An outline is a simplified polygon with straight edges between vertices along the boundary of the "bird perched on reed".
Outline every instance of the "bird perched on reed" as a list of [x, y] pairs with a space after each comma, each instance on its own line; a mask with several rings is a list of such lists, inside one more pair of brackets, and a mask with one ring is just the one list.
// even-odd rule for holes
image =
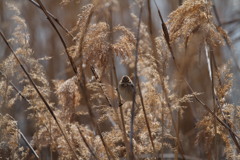
[[127, 101], [131, 101], [133, 100], [134, 86], [134, 85], [131, 79], [126, 75], [122, 77], [119, 83], [118, 89], [119, 87], [119, 92], [121, 96], [123, 99], [123, 100]]

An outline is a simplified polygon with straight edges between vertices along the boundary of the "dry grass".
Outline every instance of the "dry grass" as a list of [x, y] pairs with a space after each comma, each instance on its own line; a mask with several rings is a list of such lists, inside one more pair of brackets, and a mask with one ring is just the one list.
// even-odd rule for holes
[[[46, 21], [45, 25], [52, 29], [33, 36], [28, 21], [21, 13], [21, 5], [17, 2], [1, 2], [0, 6], [9, 13], [8, 18], [1, 28], [1, 47], [5, 54], [1, 57], [0, 68], [0, 159], [111, 159], [184, 159], [188, 160], [207, 159], [240, 159], [239, 131], [240, 127], [239, 107], [231, 100], [238, 96], [231, 94], [236, 71], [231, 61], [225, 58], [223, 46], [226, 45], [230, 48], [229, 52], [235, 53], [229, 36], [221, 26], [220, 20], [217, 25], [214, 18], [218, 15], [212, 1], [204, 0], [186, 0], [169, 15], [167, 22], [163, 21], [161, 11], [158, 7], [158, 23], [154, 22], [152, 11], [158, 4], [148, 1], [134, 1], [128, 9], [129, 17], [128, 26], [116, 24], [115, 19], [121, 19], [124, 15], [113, 13], [123, 13], [125, 2], [106, 0], [102, 1], [96, 0], [89, 2], [63, 0], [60, 4], [52, 5], [57, 8], [81, 8], [76, 15], [71, 17], [71, 23], [66, 23], [70, 20], [64, 16], [58, 19], [41, 0], [29, 0], [24, 3], [32, 6], [33, 10], [44, 18], [35, 21]], [[125, 102], [121, 97], [118, 90], [118, 82], [123, 74], [122, 65], [134, 82], [134, 100]], [[47, 36], [47, 31], [55, 35], [47, 40], [45, 51], [49, 53], [42, 57], [33, 48], [41, 48], [37, 41]], [[163, 26], [158, 30], [154, 29], [154, 23]], [[47, 49], [51, 44], [57, 48]], [[23, 118], [25, 123], [20, 122]], [[65, 62], [67, 67], [63, 68]]]

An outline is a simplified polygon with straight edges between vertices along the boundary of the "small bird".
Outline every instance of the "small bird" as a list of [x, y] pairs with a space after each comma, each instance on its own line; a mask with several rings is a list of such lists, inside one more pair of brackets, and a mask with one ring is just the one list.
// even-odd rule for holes
[[121, 97], [126, 101], [131, 101], [133, 100], [134, 86], [134, 85], [131, 79], [126, 75], [122, 77], [119, 83], [119, 86], [118, 86]]

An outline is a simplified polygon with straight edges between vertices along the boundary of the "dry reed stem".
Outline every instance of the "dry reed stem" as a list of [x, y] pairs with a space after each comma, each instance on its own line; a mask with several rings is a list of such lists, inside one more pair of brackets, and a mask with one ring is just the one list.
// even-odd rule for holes
[[153, 150], [154, 153], [157, 159], [158, 156], [158, 152], [157, 154], [155, 147], [153, 140], [152, 134], [149, 122], [147, 115], [147, 113], [145, 107], [142, 93], [138, 77], [137, 80], [137, 81], [139, 92], [140, 98], [143, 111], [146, 124], [147, 127], [150, 140]]
[[[226, 128], [230, 133], [231, 136], [232, 134], [239, 139], [240, 139], [239, 137], [231, 128], [226, 122], [224, 122], [216, 115], [214, 113], [206, 104], [199, 99], [197, 95], [193, 94], [195, 93], [194, 91], [184, 76], [183, 79], [189, 89], [194, 96], [194, 97], [197, 101], [198, 102], [202, 105], [200, 106], [203, 106], [206, 111], [207, 111], [216, 118], [218, 122]], [[174, 57], [172, 57], [175, 66], [178, 73], [179, 72], [180, 74], [179, 68]], [[166, 34], [169, 35], [167, 30], [165, 30]], [[169, 44], [170, 44], [170, 42], [166, 42]], [[173, 56], [173, 52], [171, 55]], [[167, 38], [164, 39], [167, 40]], [[226, 121], [225, 118], [224, 121]], [[170, 36], [165, 36], [168, 37]], [[171, 49], [170, 52], [172, 51]]]
[[[20, 129], [18, 131], [20, 134], [22, 138], [29, 148], [36, 158], [39, 159], [39, 156], [38, 155], [31, 145], [25, 137], [23, 133], [22, 133]], [[29, 104], [31, 104], [29, 100], [25, 97], [19, 89], [17, 89], [17, 88], [10, 80], [9, 82], [10, 84], [14, 89], [17, 93], [18, 94], [24, 99], [22, 100], [24, 100]], [[0, 73], [6, 80], [8, 79], [6, 75], [0, 71]]]
[[[71, 65], [73, 70], [77, 77], [77, 68], [71, 56], [69, 55], [67, 47], [65, 42], [60, 33], [52, 21], [51, 18], [52, 17], [67, 33], [73, 37], [73, 35], [64, 27], [63, 26], [58, 20], [58, 19], [49, 12], [47, 11], [43, 5], [40, 0], [37, 0], [39, 4], [40, 5], [36, 7], [40, 7], [40, 8], [44, 13], [47, 17], [49, 21], [53, 27], [60, 39], [64, 47], [65, 51], [65, 53], [66, 53]], [[92, 13], [92, 11], [90, 15], [89, 15], [87, 23], [85, 28], [85, 30], [90, 22], [91, 17]], [[93, 154], [94, 157], [96, 157], [94, 153], [93, 153], [91, 149], [90, 151], [90, 153]], [[105, 142], [103, 142], [105, 149], [106, 147]], [[100, 136], [102, 141], [103, 141], [103, 139], [102, 135]], [[84, 37], [83, 35], [81, 43], [82, 42]], [[88, 146], [86, 142], [84, 140], [84, 144], [85, 142], [87, 146]], [[99, 134], [101, 134], [100, 131], [99, 132]], [[81, 134], [80, 132], [81, 136], [84, 136]], [[97, 127], [99, 128], [98, 125]], [[50, 15], [51, 17], [49, 17]], [[96, 129], [98, 130], [100, 129]], [[107, 148], [106, 150], [108, 150]], [[92, 119], [92, 116], [91, 117]], [[89, 147], [88, 148], [90, 149]]]
[[104, 91], [103, 89], [102, 82], [99, 77], [97, 73], [96, 72], [95, 68], [91, 65], [90, 68], [95, 78], [100, 85], [101, 92], [102, 92], [107, 102], [110, 107], [113, 107], [108, 97]]
[[160, 11], [159, 7], [157, 5], [155, 0], [154, 1], [155, 5], [157, 8], [158, 14], [161, 21], [162, 30], [164, 34], [164, 37], [165, 39], [170, 52], [173, 59], [174, 61], [175, 59], [175, 57], [173, 53], [172, 48], [170, 44], [170, 38], [166, 24], [165, 24]]
[[[156, 156], [157, 159], [158, 155], [156, 151], [152, 136], [152, 134], [151, 130], [147, 116], [147, 115], [144, 103], [142, 94], [139, 82], [139, 80], [137, 77], [137, 81], [140, 97], [141, 102], [143, 109], [144, 116], [146, 123], [147, 127], [150, 140], [153, 150], [153, 151]], [[153, 49], [154, 53], [157, 53], [156, 47], [154, 46], [156, 46], [153, 36], [152, 27], [152, 23], [151, 18], [152, 20], [151, 14], [150, 1], [148, 0], [147, 2], [148, 6], [147, 4], [148, 10], [148, 14], [149, 18], [148, 16], [149, 22], [149, 28], [151, 39], [153, 45]]]
[[[156, 61], [157, 59], [157, 55], [156, 51], [152, 53], [154, 53], [155, 61], [156, 65], [158, 66], [157, 69], [158, 73], [160, 77], [160, 79], [161, 85], [163, 89], [163, 93], [166, 101], [167, 102], [167, 106], [170, 112], [171, 118], [176, 135], [177, 139], [177, 146], [179, 149], [181, 155], [184, 160], [184, 152], [181, 141], [179, 135], [179, 133], [177, 129], [176, 122], [174, 120], [172, 111], [169, 98], [168, 99], [168, 95], [164, 81], [159, 70], [160, 67], [159, 66], [158, 62]], [[174, 54], [173, 54], [171, 45], [170, 44], [170, 40], [166, 25], [163, 20], [161, 13], [155, 1], [155, 0], [154, 1], [155, 5], [157, 8], [159, 17], [160, 17], [162, 29], [164, 34], [164, 37], [167, 43], [168, 48], [172, 56], [173, 60], [175, 60]], [[156, 45], [154, 40], [152, 40], [153, 48], [155, 47], [156, 49]], [[149, 25], [151, 25], [150, 23]]]
[[39, 158], [39, 156], [38, 155], [33, 148], [24, 135], [19, 129], [18, 131], [22, 138], [29, 148], [33, 154], [38, 160]]
[[[72, 40], [75, 40], [73, 38], [75, 37], [70, 33], [68, 29], [62, 25], [58, 19], [59, 18], [57, 18], [51, 13], [47, 10], [46, 9], [46, 13], [60, 26], [67, 34], [67, 35], [71, 36]], [[41, 9], [41, 6], [33, 0], [29, 0], [32, 4], [36, 6], [40, 9]]]
[[[211, 78], [212, 76], [211, 82], [212, 80], [212, 92], [213, 96], [214, 108], [214, 115], [215, 113], [215, 116], [217, 111], [215, 110], [219, 109], [221, 113], [225, 123], [230, 127], [229, 123], [228, 123], [226, 118], [222, 110], [222, 107], [220, 105], [219, 99], [216, 94], [215, 91], [214, 79], [213, 72], [214, 74], [213, 70], [213, 66], [218, 72], [217, 66], [215, 61], [213, 52], [211, 50], [210, 55], [211, 53], [210, 57], [211, 71], [212, 75]], [[236, 138], [231, 132], [232, 131], [228, 130], [230, 134], [230, 135], [234, 142], [237, 147], [237, 148], [240, 152], [240, 145]], [[220, 77], [218, 77], [220, 82], [220, 86], [221, 84], [221, 82]], [[213, 65], [215, 64], [215, 66], [214, 66]], [[215, 103], [216, 100], [216, 105]], [[215, 117], [214, 119], [216, 119]], [[216, 108], [217, 107], [219, 108]]]
[[24, 73], [25, 74], [39, 96], [44, 103], [51, 115], [54, 119], [61, 132], [64, 137], [64, 138], [66, 141], [70, 149], [73, 153], [76, 159], [77, 158], [78, 160], [78, 157], [76, 153], [73, 149], [69, 141], [60, 124], [52, 109], [51, 108], [41, 93], [32, 79], [29, 74], [26, 70], [25, 68], [20, 61], [15, 53], [6, 39], [3, 33], [1, 31], [0, 33], [2, 38], [7, 45], [8, 47], [11, 51], [17, 61]]
[[[213, 111], [216, 116], [217, 112], [217, 107], [215, 101], [216, 97], [214, 89], [215, 89], [214, 77], [213, 72], [213, 62], [212, 57], [213, 53], [211, 52], [214, 52], [210, 49], [212, 51], [208, 52], [208, 50], [205, 51], [209, 53], [205, 53], [209, 55], [208, 56], [207, 58], [210, 58], [210, 71], [209, 71], [211, 83], [212, 96], [213, 100], [213, 105], [214, 111]], [[217, 133], [217, 124], [215, 116], [213, 121], [214, 129], [214, 136], [215, 134], [214, 141], [214, 155], [215, 159], [218, 159], [217, 148], [218, 144], [217, 146], [217, 137], [216, 139]], [[205, 47], [207, 47], [206, 45]]]
[[80, 88], [84, 91], [83, 94], [84, 99], [86, 103], [88, 110], [88, 112], [90, 116], [92, 123], [97, 130], [98, 135], [99, 135], [105, 150], [107, 155], [107, 156], [109, 160], [111, 156], [114, 160], [115, 158], [115, 156], [114, 155], [107, 145], [100, 130], [100, 128], [95, 119], [95, 117], [92, 110], [91, 106], [88, 101], [89, 100], [86, 85], [86, 81], [82, 65], [83, 65], [82, 56], [82, 45], [86, 34], [88, 30], [88, 26], [90, 22], [90, 20], [93, 14], [93, 12], [91, 12], [89, 16], [85, 25], [83, 34], [80, 39], [79, 49], [78, 51], [80, 54], [80, 64], [79, 69], [81, 76], [80, 78], [78, 74], [77, 75], [77, 79], [79, 83]]
[[[128, 159], [130, 155], [130, 143], [127, 138], [126, 128], [125, 126], [125, 122], [123, 110], [122, 105], [120, 94], [118, 88], [119, 87], [116, 87], [118, 102], [118, 107], [120, 111], [120, 114], [122, 129], [121, 128], [124, 140], [124, 143], [126, 148], [127, 158]], [[109, 57], [111, 58], [111, 66], [112, 64], [111, 77], [113, 73], [113, 77], [116, 85], [118, 84], [117, 73], [115, 65], [115, 61], [113, 56]], [[111, 35], [112, 37], [112, 32], [111, 31]], [[112, 38], [110, 39], [112, 42]], [[113, 30], [111, 28], [109, 29]], [[111, 27], [111, 25], [109, 26]]]
[[[127, 158], [129, 158], [130, 154], [130, 143], [127, 138], [126, 128], [125, 126], [125, 122], [123, 110], [121, 101], [120, 94], [118, 88], [116, 88], [118, 99], [119, 105], [118, 107], [120, 111], [121, 123], [122, 127], [122, 131], [124, 139], [125, 147], [126, 145]], [[118, 84], [116, 69], [115, 64], [113, 56], [111, 59], [113, 60], [111, 61], [112, 63], [114, 78], [116, 84]]]
[[85, 100], [88, 110], [88, 112], [89, 114], [93, 125], [97, 131], [98, 136], [99, 135], [106, 152], [107, 156], [109, 160], [112, 158], [115, 159], [115, 156], [114, 155], [108, 147], [104, 139], [99, 126], [96, 121], [91, 106], [88, 101], [89, 100], [86, 86], [85, 77], [82, 69], [82, 82], [78, 76], [78, 80], [80, 84], [79, 84], [81, 89], [84, 91], [83, 94], [83, 99]]
[[[115, 108], [111, 103], [108, 97], [104, 91], [103, 89], [102, 82], [97, 73], [96, 72], [95, 68], [92, 66], [90, 67], [93, 74], [95, 78], [98, 82], [100, 85], [101, 92], [102, 92], [105, 98], [108, 103], [108, 104], [110, 107], [114, 107], [114, 109], [116, 116], [118, 122], [122, 122], [121, 121], [119, 118], [119, 116]], [[121, 124], [118, 124], [118, 125], [121, 130], [122, 132], [123, 130]], [[127, 148], [127, 144], [129, 143], [125, 144], [126, 149]], [[123, 133], [123, 137], [124, 139], [124, 135]]]
[[[66, 44], [60, 33], [56, 27], [47, 13], [47, 11], [43, 5], [40, 0], [37, 0], [37, 1], [39, 4], [42, 10], [47, 17], [49, 21], [53, 27], [60, 39], [64, 47], [65, 51], [65, 53], [66, 53], [71, 65], [73, 70], [76, 75], [78, 74], [77, 68], [71, 56], [69, 55]], [[98, 134], [99, 134], [105, 149], [106, 149], [106, 153], [107, 153], [109, 159], [108, 151], [110, 154], [112, 158], [113, 156], [113, 155], [109, 149], [108, 148], [106, 144], [100, 131], [99, 127], [95, 121], [96, 120], [93, 120], [94, 124], [93, 122], [94, 126], [97, 128]], [[89, 16], [85, 27], [85, 32], [83, 33], [86, 33], [88, 24], [90, 23], [90, 20], [92, 16], [92, 11]], [[89, 109], [89, 112], [91, 119], [95, 119], [91, 116], [93, 116], [90, 106], [91, 105], [87, 105]], [[84, 39], [84, 35], [81, 37], [80, 44], [81, 42], [80, 47]], [[82, 84], [81, 86], [81, 82], [78, 78], [79, 83], [80, 82], [79, 86], [80, 85], [83, 90]], [[81, 54], [81, 46], [80, 49], [79, 53]], [[87, 98], [86, 94], [85, 97], [85, 98]], [[86, 103], [88, 100], [86, 99]]]
[[[30, 102], [22, 93], [16, 86], [12, 81], [9, 81], [10, 84], [14, 89], [17, 93], [18, 94], [29, 104], [32, 104]], [[1, 70], [0, 73], [7, 81], [8, 78], [4, 73], [3, 74]]]
[[134, 86], [133, 91], [132, 106], [131, 111], [130, 128], [130, 154], [129, 158], [132, 159], [134, 159], [134, 148], [133, 143], [134, 127], [134, 119], [135, 115], [134, 110], [135, 112], [135, 108], [136, 100], [135, 102], [136, 94], [136, 89], [138, 74], [137, 75], [138, 70], [137, 66], [138, 62], [138, 54], [139, 54], [138, 52], [140, 36], [140, 32], [141, 22], [142, 14], [143, 4], [140, 4], [139, 20], [138, 24], [136, 40], [135, 58], [134, 67], [134, 78], [133, 82]]
[[[121, 98], [120, 95], [118, 88], [119, 87], [116, 87], [118, 102], [118, 107], [120, 111], [121, 124], [121, 128], [120, 126], [123, 135], [124, 143], [126, 148], [127, 158], [128, 160], [130, 153], [130, 143], [127, 138], [127, 134], [126, 131], [124, 115], [123, 111]], [[110, 59], [111, 64], [110, 64], [112, 68], [110, 76], [113, 77], [115, 84], [118, 85], [117, 73], [115, 65], [115, 61], [113, 56], [110, 56], [111, 61]], [[112, 11], [109, 6], [110, 11], [109, 9], [110, 16], [111, 15], [109, 19], [110, 25], [110, 33], [109, 40], [111, 44], [113, 43], [112, 32], [113, 34], [112, 19]], [[112, 50], [111, 47], [109, 51], [111, 54]]]
[[166, 87], [164, 81], [162, 77], [160, 77], [161, 85], [163, 89], [164, 98], [166, 99], [167, 105], [168, 108], [170, 113], [171, 119], [174, 129], [175, 132], [177, 137], [177, 146], [179, 149], [181, 155], [183, 159], [185, 159], [184, 156], [184, 152], [181, 141], [180, 142], [180, 138], [178, 132], [176, 123], [173, 117], [173, 113], [171, 108], [170, 101], [168, 97], [168, 95]]
[[[118, 103], [117, 109], [118, 107], [120, 111], [121, 124], [119, 125], [122, 132], [123, 137], [126, 150], [126, 155], [127, 159], [130, 158], [130, 143], [128, 139], [127, 138], [126, 130], [125, 126], [125, 122], [124, 117], [122, 105], [120, 94], [118, 89], [118, 85], [117, 74], [116, 70], [114, 57], [112, 55], [114, 54], [111, 54], [110, 58], [111, 60], [112, 69], [114, 69], [111, 72], [111, 78], [112, 76], [112, 72], [114, 76], [115, 84], [117, 85], [116, 89], [117, 93]], [[109, 12], [110, 14], [109, 19], [110, 31], [109, 40], [110, 44], [113, 44], [113, 30], [112, 13], [113, 15], [111, 7], [112, 5], [112, 3], [109, 7]], [[113, 52], [112, 48], [110, 48], [109, 52], [111, 53]], [[118, 112], [115, 113], [117, 113], [117, 117], [119, 120]], [[113, 84], [112, 82], [112, 86], [114, 86]], [[114, 92], [113, 90], [112, 92]], [[112, 81], [112, 78], [111, 79]]]
[[73, 60], [68, 51], [67, 46], [63, 38], [55, 25], [52, 20], [50, 16], [49, 16], [47, 11], [44, 6], [41, 2], [41, 0], [37, 0], [38, 4], [39, 4], [40, 8], [44, 13], [49, 21], [52, 27], [53, 27], [61, 41], [62, 45], [63, 44], [65, 51], [65, 52], [67, 55], [67, 56], [72, 68], [73, 68], [74, 73], [77, 74], [77, 69], [76, 65], [75, 65]]
[[[217, 121], [227, 129], [230, 133], [230, 135], [234, 135], [236, 138], [240, 139], [240, 138], [231, 128], [228, 124], [226, 120], [227, 119], [223, 119], [223, 121], [216, 115], [214, 113], [209, 107], [194, 94], [195, 93], [191, 86], [190, 85], [185, 78], [186, 77], [182, 77], [184, 78], [184, 81], [187, 85], [190, 90], [194, 96], [194, 97], [201, 105], [202, 106], [203, 106], [205, 110], [209, 112], [213, 117], [217, 119]], [[177, 69], [179, 73], [179, 69], [177, 67]]]

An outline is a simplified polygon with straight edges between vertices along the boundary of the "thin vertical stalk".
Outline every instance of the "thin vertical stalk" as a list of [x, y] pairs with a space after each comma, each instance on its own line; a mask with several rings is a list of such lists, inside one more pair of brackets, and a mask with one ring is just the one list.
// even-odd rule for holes
[[137, 71], [138, 73], [137, 63], [138, 65], [138, 52], [140, 36], [141, 19], [142, 17], [142, 5], [141, 3], [139, 15], [139, 20], [138, 24], [137, 33], [136, 45], [135, 54], [134, 71], [134, 82], [133, 80], [134, 86], [132, 102], [131, 116], [130, 125], [130, 159], [134, 159], [134, 148], [133, 143], [134, 127], [134, 119], [135, 115], [134, 113], [135, 109], [135, 105], [136, 101], [135, 102], [136, 94], [136, 87], [138, 76]]
[[[111, 65], [113, 66], [113, 70], [115, 79], [115, 83], [117, 87], [116, 86], [117, 90], [118, 98], [119, 102], [119, 106], [117, 108], [119, 107], [120, 111], [121, 117], [123, 117], [123, 113], [121, 100], [120, 95], [118, 91], [118, 84], [116, 71], [115, 64], [114, 56], [113, 51], [111, 46], [109, 49], [110, 55], [111, 55], [110, 58], [111, 63], [112, 61]], [[113, 45], [114, 41], [113, 43], [113, 19], [112, 14], [113, 16], [112, 4], [111, 4], [108, 9], [109, 9], [109, 18], [108, 18], [110, 29], [110, 33], [108, 37], [110, 44], [111, 45]], [[120, 129], [124, 131], [123, 135], [125, 146], [127, 150], [127, 158], [129, 154], [128, 143], [129, 145], [129, 143], [127, 139], [127, 137], [125, 129], [124, 118], [121, 118], [122, 123], [122, 127], [120, 124]], [[114, 86], [113, 82], [113, 78], [112, 73], [111, 71], [111, 81], [113, 86]], [[117, 119], [118, 117], [119, 119], [118, 113], [116, 108]], [[114, 91], [115, 90], [112, 90], [112, 94]]]
[[95, 116], [93, 112], [90, 104], [88, 100], [89, 100], [89, 98], [86, 86], [85, 76], [83, 70], [84, 69], [81, 69], [82, 77], [78, 77], [78, 79], [79, 85], [81, 89], [83, 92], [83, 98], [85, 101], [88, 111], [91, 121], [96, 130], [98, 135], [99, 135], [105, 150], [108, 158], [110, 160], [112, 156], [113, 160], [114, 159], [114, 155], [110, 150], [107, 145], [104, 139], [99, 126], [96, 121]]
[[185, 159], [184, 154], [184, 153], [181, 141], [180, 140], [179, 133], [177, 131], [177, 126], [175, 121], [173, 117], [173, 112], [171, 107], [169, 98], [168, 97], [168, 93], [166, 88], [165, 83], [163, 78], [160, 78], [161, 81], [161, 85], [163, 90], [163, 94], [165, 99], [167, 103], [167, 107], [168, 107], [170, 113], [171, 119], [174, 129], [174, 130], [176, 134], [177, 142], [177, 146], [183, 159]]
[[140, 83], [138, 78], [137, 81], [139, 92], [141, 103], [144, 115], [145, 120], [147, 127], [148, 132], [150, 139], [150, 140], [153, 150], [154, 153], [157, 159], [158, 155], [159, 154], [157, 154], [153, 140], [152, 134], [150, 126], [148, 119], [147, 114], [145, 107], [142, 93]]
[[[106, 94], [103, 88], [103, 85], [101, 80], [96, 72], [95, 68], [92, 66], [90, 67], [93, 74], [96, 80], [100, 85], [101, 92], [102, 92], [107, 102], [110, 107], [114, 107], [114, 111], [116, 111], [115, 113], [116, 115], [117, 121], [120, 122], [120, 120], [118, 114], [115, 108], [111, 103], [110, 100]], [[122, 130], [121, 124], [119, 124], [117, 123], [120, 129]], [[113, 89], [112, 92], [114, 91]]]
[[91, 121], [97, 132], [97, 133], [100, 137], [102, 143], [106, 152], [108, 159], [112, 159], [111, 158], [115, 159], [115, 157], [114, 155], [107, 145], [104, 139], [100, 129], [99, 125], [98, 125], [92, 110], [92, 108], [88, 100], [89, 100], [89, 97], [86, 85], [86, 80], [84, 72], [82, 65], [83, 65], [83, 57], [82, 52], [84, 39], [86, 34], [88, 30], [88, 26], [90, 23], [91, 18], [93, 14], [93, 12], [91, 12], [87, 20], [86, 24], [84, 28], [83, 34], [80, 38], [80, 43], [78, 47], [78, 53], [80, 53], [80, 58], [79, 73], [76, 72], [76, 74], [80, 89], [83, 91], [83, 99], [85, 100], [88, 111]]
[[[123, 110], [121, 101], [120, 94], [118, 88], [116, 89], [118, 98], [119, 105], [118, 107], [120, 111], [120, 115], [122, 128], [123, 138], [124, 136], [124, 141], [126, 149], [127, 155], [127, 159], [129, 159], [130, 153], [130, 148], [129, 150], [130, 145], [128, 139], [127, 140], [127, 135], [126, 131], [125, 122]], [[117, 78], [117, 74], [115, 64], [114, 57], [111, 57], [112, 61], [112, 65], [113, 69], [112, 73], [114, 76], [115, 83], [118, 84]]]
[[[121, 99], [120, 94], [118, 88], [117, 72], [116, 71], [115, 62], [113, 54], [111, 54], [110, 59], [111, 59], [111, 63], [113, 70], [111, 72], [111, 80], [115, 80], [117, 94], [118, 102], [118, 107], [120, 111], [121, 125], [120, 124], [121, 128], [120, 126], [123, 136], [124, 142], [126, 149], [127, 156], [126, 156], [128, 160], [130, 154], [129, 147], [130, 147], [129, 145], [129, 141], [128, 141], [126, 132], [124, 116], [123, 111]], [[112, 13], [112, 9], [110, 8], [111, 6], [109, 8], [110, 15], [109, 18], [110, 30], [110, 34], [109, 39], [111, 46], [113, 43], [113, 30]], [[113, 52], [111, 48], [110, 48], [109, 52]]]
[[[159, 74], [160, 78], [161, 85], [163, 89], [163, 93], [165, 98], [167, 102], [167, 105], [171, 115], [171, 118], [176, 135], [177, 139], [177, 147], [178, 147], [180, 152], [183, 159], [185, 159], [184, 156], [184, 152], [180, 139], [179, 134], [177, 131], [177, 127], [175, 121], [173, 117], [173, 113], [171, 108], [170, 101], [168, 97], [168, 95], [165, 84], [160, 71], [159, 70], [160, 67], [158, 62], [157, 61], [157, 52], [156, 43], [153, 37], [152, 24], [151, 9], [150, 5], [150, 1], [148, 0], [148, 6], [149, 24], [149, 30], [153, 47], [153, 53], [155, 58], [155, 62], [157, 66], [157, 70]], [[160, 11], [156, 4], [155, 0], [154, 1], [154, 2], [158, 10], [158, 13], [162, 23], [162, 27], [164, 35], [164, 37], [167, 43], [167, 45], [174, 60], [175, 60], [175, 58], [171, 48], [169, 35], [167, 31], [167, 27], [166, 26], [164, 22], [163, 24], [163, 19]]]
[[[227, 121], [227, 120], [222, 110], [222, 108], [220, 104], [219, 100], [215, 92], [215, 87], [213, 86], [215, 86], [213, 78], [214, 76], [212, 75], [212, 88], [213, 92], [212, 90], [213, 97], [214, 99], [213, 100], [215, 105], [214, 110], [215, 114], [216, 114], [218, 109], [219, 109], [221, 114], [223, 118], [224, 123], [230, 128], [227, 128], [228, 131], [234, 143], [237, 147], [237, 148], [240, 152], [240, 145], [237, 139], [235, 138], [237, 137], [238, 139], [237, 135], [236, 137], [231, 129], [231, 127]], [[217, 71], [218, 70], [216, 64], [215, 66], [212, 64], [216, 63], [215, 61], [214, 54], [211, 50], [210, 55], [211, 69], [212, 74], [213, 74], [213, 65]], [[220, 79], [220, 77], [218, 77], [220, 82], [220, 85], [222, 85]], [[216, 116], [215, 119], [217, 119]]]
[[[212, 59], [213, 52], [214, 51], [210, 50], [210, 56], [208, 52], [207, 54], [209, 55], [210, 61], [210, 68], [211, 72], [210, 70], [211, 76], [210, 78], [211, 82], [211, 86], [213, 105], [214, 109], [213, 111], [216, 116], [217, 114], [217, 107], [215, 101], [216, 97], [215, 96], [215, 88], [214, 77], [213, 62], [213, 57]], [[215, 159], [218, 159], [217, 148], [218, 150], [217, 135], [217, 122], [215, 117], [213, 117], [214, 119], [213, 118], [214, 128], [214, 136], [215, 134], [214, 141], [214, 155]]]
[[162, 113], [161, 111], [162, 118], [161, 116], [162, 125], [161, 126], [162, 130], [161, 137], [162, 135], [161, 142], [162, 146], [161, 151], [161, 156], [162, 160], [163, 160], [164, 152], [163, 148], [164, 146], [164, 123], [165, 125], [164, 120], [165, 120], [164, 117], [164, 111], [163, 113], [164, 109], [163, 106], [164, 108], [164, 103], [163, 102], [161, 103], [162, 109]]
[[[232, 139], [233, 139], [234, 143], [237, 147], [237, 148], [240, 152], [240, 145], [237, 139], [237, 138], [239, 139], [234, 132], [233, 132], [231, 127], [227, 121], [227, 119], [225, 117], [224, 113], [222, 112], [220, 104], [218, 99], [215, 93], [214, 94], [214, 99], [215, 97], [214, 101], [216, 101], [216, 104], [220, 110], [223, 117], [223, 120], [225, 124], [226, 124], [228, 128], [227, 128], [229, 132]], [[236, 58], [234, 50], [231, 45], [230, 43], [229, 45], [227, 38], [225, 37], [223, 37], [226, 43], [232, 54], [231, 55], [238, 71], [240, 71], [240, 68], [236, 60]], [[212, 0], [213, 6], [213, 11], [216, 17], [218, 25], [221, 26], [222, 26], [222, 24], [219, 17], [214, 1], [215, 0]], [[217, 67], [216, 62], [214, 56], [215, 55], [211, 52], [210, 51], [211, 55], [212, 56], [210, 56], [213, 62], [211, 63], [213, 63], [216, 70], [218, 70]], [[221, 86], [221, 82], [219, 77], [220, 84]]]

